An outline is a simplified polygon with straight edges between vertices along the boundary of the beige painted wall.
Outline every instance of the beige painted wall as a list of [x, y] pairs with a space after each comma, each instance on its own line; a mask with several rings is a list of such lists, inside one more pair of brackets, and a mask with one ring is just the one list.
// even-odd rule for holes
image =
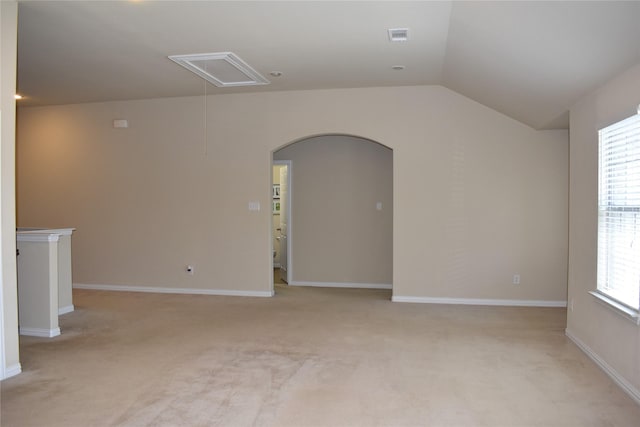
[[[271, 198], [270, 177], [272, 152], [301, 138], [326, 134], [348, 134], [373, 140], [394, 149], [393, 272], [394, 296], [479, 298], [560, 301], [566, 299], [568, 142], [566, 131], [536, 131], [441, 86], [300, 91], [209, 96], [205, 138], [202, 97], [177, 98], [19, 109], [18, 173], [19, 219], [20, 226], [78, 227], [74, 239], [74, 281], [82, 283], [134, 285], [268, 292], [272, 289]], [[116, 117], [129, 119], [130, 129], [112, 129], [111, 124]], [[196, 264], [196, 274], [191, 277], [182, 272], [186, 263]], [[248, 201], [260, 201], [261, 212], [249, 212]], [[521, 273], [522, 285], [511, 285], [513, 273]]]
[[[393, 161], [392, 150], [379, 144], [359, 138], [338, 135], [311, 138], [293, 144], [274, 153], [274, 160], [291, 160], [293, 165], [292, 246], [292, 281], [351, 284], [392, 284], [393, 238]], [[376, 210], [376, 202], [382, 202], [382, 211]]]
[[633, 387], [640, 399], [640, 328], [608, 307], [598, 302], [588, 292], [597, 289], [596, 267], [597, 253], [597, 196], [598, 166], [598, 130], [636, 113], [640, 99], [640, 66], [636, 66], [577, 103], [571, 108], [570, 205], [570, 242], [568, 288], [569, 301], [573, 303], [573, 309], [568, 312], [567, 333], [580, 341], [614, 370]]
[[0, 2], [0, 113], [1, 117], [0, 150], [0, 238], [2, 297], [1, 344], [3, 364], [0, 377], [14, 375], [20, 372], [18, 329], [16, 265], [16, 239], [15, 194], [15, 104], [17, 37], [17, 2], [9, 0]]

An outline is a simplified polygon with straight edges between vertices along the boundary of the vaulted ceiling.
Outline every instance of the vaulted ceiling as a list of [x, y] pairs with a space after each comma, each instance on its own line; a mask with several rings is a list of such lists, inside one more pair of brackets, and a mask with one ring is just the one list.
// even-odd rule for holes
[[[640, 2], [606, 1], [601, 2], [557, 1], [550, 2], [420, 1], [255, 1], [44, 1], [20, 0], [19, 7], [18, 52], [18, 92], [26, 96], [21, 105], [45, 105], [209, 94], [246, 92], [410, 85], [442, 85], [539, 130], [568, 127], [568, 108], [581, 97], [640, 60]], [[170, 55], [234, 51], [234, 53], [271, 81], [269, 85], [234, 88], [217, 88], [166, 58]], [[409, 28], [408, 42], [389, 42], [388, 28]], [[270, 75], [274, 70], [283, 73], [279, 78]], [[405, 66], [402, 70], [391, 69], [397, 65]]]

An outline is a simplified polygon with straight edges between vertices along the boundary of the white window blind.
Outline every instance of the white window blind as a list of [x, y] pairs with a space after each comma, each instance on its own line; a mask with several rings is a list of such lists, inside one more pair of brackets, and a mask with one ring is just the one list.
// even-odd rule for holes
[[638, 310], [640, 305], [640, 113], [629, 118], [605, 128], [599, 131], [599, 186], [598, 209], [598, 270], [597, 285], [598, 291], [631, 308]]

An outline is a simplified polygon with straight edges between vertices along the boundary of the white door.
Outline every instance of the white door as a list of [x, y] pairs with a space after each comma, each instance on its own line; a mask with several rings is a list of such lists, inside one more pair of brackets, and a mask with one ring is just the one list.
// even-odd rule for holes
[[289, 195], [288, 180], [289, 176], [288, 165], [284, 165], [280, 169], [280, 237], [279, 241], [280, 245], [280, 279], [287, 283], [289, 282], [288, 271], [289, 258], [288, 249], [289, 202]]

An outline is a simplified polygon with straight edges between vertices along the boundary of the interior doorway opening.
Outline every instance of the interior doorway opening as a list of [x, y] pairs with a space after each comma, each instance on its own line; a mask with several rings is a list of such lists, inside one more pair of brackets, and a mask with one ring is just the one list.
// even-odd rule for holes
[[[393, 267], [393, 149], [369, 139], [348, 135], [332, 134], [304, 138], [293, 142], [273, 152], [273, 168], [284, 162], [289, 162], [287, 190], [288, 199], [279, 208], [288, 210], [285, 215], [286, 253], [278, 256], [277, 248], [285, 239], [278, 239], [280, 218], [273, 219], [274, 265], [277, 269], [284, 264], [286, 271], [283, 281], [292, 286], [392, 289]], [[277, 270], [273, 282], [279, 284]]]
[[292, 161], [288, 160], [274, 160], [272, 166], [272, 244], [274, 276], [274, 284], [288, 284], [291, 279], [290, 242], [291, 194]]

